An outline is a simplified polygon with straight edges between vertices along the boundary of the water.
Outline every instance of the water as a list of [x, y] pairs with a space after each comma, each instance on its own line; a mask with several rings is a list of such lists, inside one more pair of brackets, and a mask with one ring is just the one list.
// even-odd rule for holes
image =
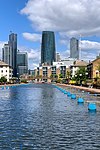
[[72, 100], [53, 86], [51, 85], [43, 84], [39, 85], [33, 84], [35, 85], [21, 86], [12, 88], [4, 90], [0, 89], [0, 150], [81, 150], [100, 150], [100, 107], [97, 105], [97, 113], [88, 112], [87, 103], [83, 105], [78, 105], [76, 100]]

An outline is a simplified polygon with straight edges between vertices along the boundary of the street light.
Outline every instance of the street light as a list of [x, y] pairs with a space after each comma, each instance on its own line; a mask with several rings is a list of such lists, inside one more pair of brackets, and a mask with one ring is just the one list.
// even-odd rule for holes
[[19, 84], [19, 73], [17, 73], [18, 82]]
[[81, 78], [82, 76], [82, 74], [79, 74], [80, 78], [80, 84], [82, 84]]

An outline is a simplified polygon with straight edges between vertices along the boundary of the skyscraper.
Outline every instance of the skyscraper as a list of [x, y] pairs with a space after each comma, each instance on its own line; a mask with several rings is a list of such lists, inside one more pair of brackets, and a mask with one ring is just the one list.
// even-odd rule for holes
[[2, 49], [2, 61], [6, 63], [10, 66], [11, 66], [11, 62], [10, 49], [9, 44], [4, 44], [4, 47]]
[[76, 38], [72, 37], [70, 40], [70, 58], [74, 58], [79, 59], [79, 42]]
[[28, 57], [27, 52], [22, 52], [18, 51], [17, 54], [17, 71], [19, 74], [20, 75], [28, 73]]
[[55, 50], [56, 52], [55, 47], [55, 37], [54, 32], [50, 31], [43, 31], [42, 33], [42, 37], [41, 52], [41, 64], [45, 63], [51, 65], [55, 60], [56, 62], [55, 54]]
[[9, 36], [9, 41], [8, 42], [10, 50], [11, 61], [11, 65], [13, 69], [13, 76], [16, 77], [17, 77], [17, 34], [11, 33]]

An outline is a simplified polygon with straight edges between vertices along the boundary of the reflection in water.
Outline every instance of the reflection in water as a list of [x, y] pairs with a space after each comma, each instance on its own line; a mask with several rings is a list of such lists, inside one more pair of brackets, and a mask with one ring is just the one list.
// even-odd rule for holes
[[88, 148], [88, 150], [100, 150], [100, 112], [100, 107], [97, 108], [98, 111], [95, 113], [88, 112], [87, 104], [81, 105], [81, 106], [77, 104], [77, 100], [75, 101], [72, 100], [51, 85], [45, 84], [38, 85], [34, 85], [22, 86], [8, 89], [4, 91], [0, 90], [0, 98], [1, 96], [0, 105], [0, 150], [10, 150], [14, 149], [19, 150], [19, 149], [34, 150], [76, 150], [81, 149], [83, 150]]

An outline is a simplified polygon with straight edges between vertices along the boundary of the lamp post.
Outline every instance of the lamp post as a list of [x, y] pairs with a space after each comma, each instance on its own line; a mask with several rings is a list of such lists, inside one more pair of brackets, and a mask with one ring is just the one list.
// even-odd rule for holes
[[88, 72], [85, 72], [85, 85], [87, 85], [87, 84]]
[[18, 82], [19, 84], [19, 73], [17, 73]]
[[82, 75], [82, 74], [79, 74], [80, 78], [80, 86], [82, 83], [81, 79]]
[[87, 80], [88, 74], [88, 72], [85, 73], [85, 77]]
[[82, 48], [81, 49], [82, 43], [81, 44], [82, 40], [81, 42], [82, 37], [80, 33], [79, 45], [79, 58], [81, 61], [81, 50]]
[[78, 83], [77, 80], [77, 74], [75, 74], [75, 78], [76, 84]]

